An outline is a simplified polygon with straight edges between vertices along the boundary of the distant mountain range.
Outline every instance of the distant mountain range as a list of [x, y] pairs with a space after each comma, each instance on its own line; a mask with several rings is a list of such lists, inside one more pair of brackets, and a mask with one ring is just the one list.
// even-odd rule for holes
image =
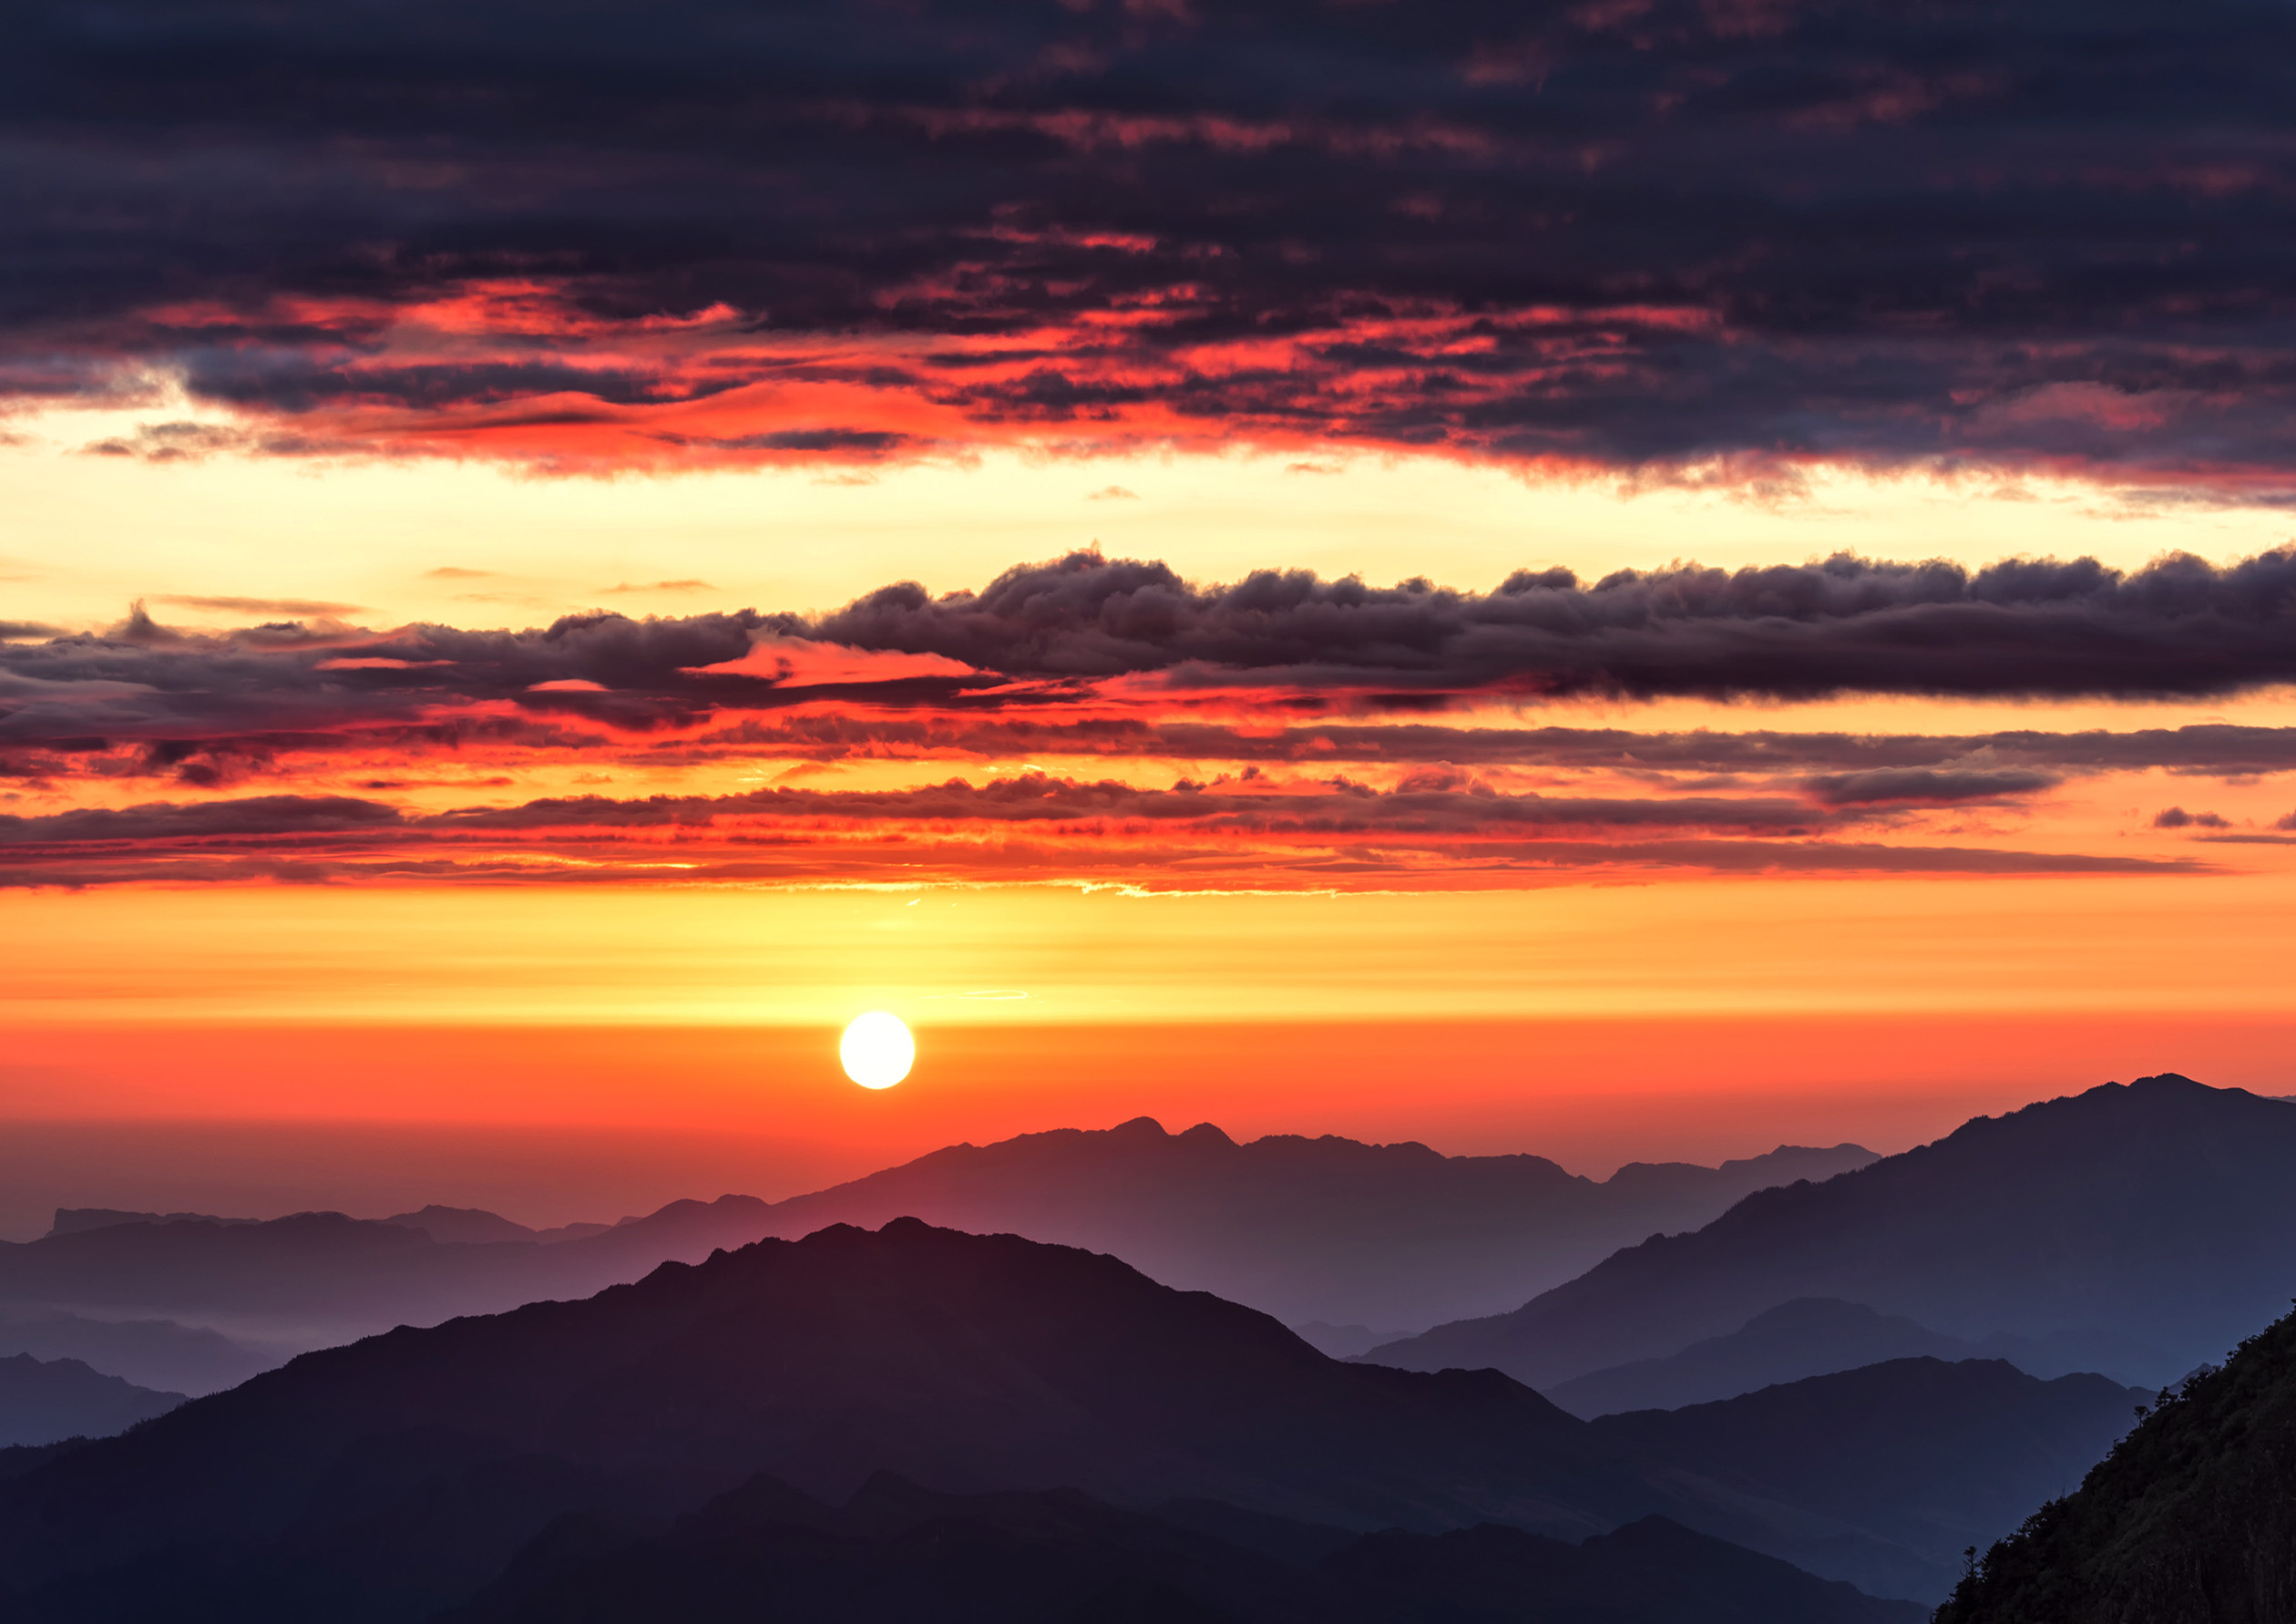
[[1976, 1344], [1928, 1330], [1908, 1318], [1881, 1315], [1864, 1306], [1825, 1298], [1805, 1298], [1772, 1307], [1727, 1335], [1705, 1339], [1664, 1358], [1642, 1360], [1589, 1372], [1546, 1389], [1547, 1396], [1570, 1413], [1589, 1418], [1636, 1410], [1670, 1410], [1722, 1400], [1777, 1384], [1899, 1359], [1918, 1358], [1964, 1360], [1981, 1356]]
[[2027, 1340], [2035, 1360], [2092, 1369], [2152, 1387], [2176, 1379], [2271, 1318], [2296, 1283], [2296, 1105], [2169, 1074], [2097, 1089], [1969, 1123], [1942, 1140], [1827, 1180], [1757, 1192], [1696, 1233], [1650, 1239], [1506, 1314], [1450, 1323], [1363, 1356], [1406, 1369], [1497, 1367], [1542, 1391], [1738, 1332], [1768, 1310], [1806, 1298], [1837, 1299], [1971, 1341], [2000, 1334]]
[[[2042, 1503], [2069, 1492], [2128, 1428], [2144, 1393], [2088, 1373], [2041, 1381], [2004, 1362], [1906, 1358], [1779, 1385], [1718, 1403], [1604, 1416], [1593, 1424], [1597, 1436], [1656, 1466], [1686, 1472], [1754, 1497], [1763, 1506], [1761, 1528], [1737, 1527], [1719, 1503], [1703, 1516], [1702, 1525], [1881, 1595], [1940, 1602], [1961, 1573], [1963, 1551], [2007, 1535]], [[1824, 1521], [1799, 1526], [1768, 1507], [1788, 1506]]]
[[1925, 1624], [1926, 1609], [1879, 1600], [1653, 1516], [1574, 1545], [1491, 1524], [1435, 1536], [1395, 1530], [1368, 1535], [1248, 1516], [1215, 1505], [1179, 1503], [1156, 1515], [1115, 1509], [1072, 1492], [946, 1496], [881, 1474], [837, 1510], [762, 1477], [654, 1535], [599, 1517], [567, 1517], [544, 1531], [477, 1604], [447, 1615], [446, 1624], [564, 1624], [570, 1619], [748, 1624], [761, 1619], [880, 1624], [958, 1619], [1083, 1624]]
[[2296, 1616], [2296, 1315], [2291, 1313], [2240, 1344], [2221, 1368], [2199, 1372], [2156, 1406], [2073, 1495], [2042, 1507], [2020, 1531], [1993, 1546], [1937, 1615], [1938, 1624], [2184, 1624], [2187, 1620], [2245, 1624], [2281, 1624]]
[[[595, 1222], [583, 1222], [538, 1230], [483, 1209], [453, 1208], [434, 1204], [420, 1209], [371, 1221], [422, 1232], [439, 1242], [471, 1244], [512, 1241], [552, 1242], [600, 1234], [619, 1226]], [[164, 1213], [107, 1208], [58, 1208], [48, 1234], [52, 1238], [128, 1225], [159, 1225], [190, 1222], [227, 1227], [250, 1227], [268, 1220], [185, 1212]]]
[[0, 1302], [0, 1348], [42, 1360], [75, 1359], [147, 1388], [200, 1394], [220, 1390], [280, 1363], [296, 1349], [251, 1346], [210, 1329], [153, 1319], [100, 1319], [40, 1305]]
[[[1697, 1341], [1666, 1358], [1639, 1361], [1587, 1373], [1545, 1390], [1546, 1396], [1573, 1414], [1589, 1417], [1632, 1410], [1676, 1408], [1725, 1399], [1773, 1385], [1895, 1360], [1923, 1358], [1951, 1361], [1999, 1358], [2035, 1376], [2069, 1374], [2100, 1355], [2098, 1336], [2066, 1332], [2037, 1339], [1998, 1332], [1976, 1341], [1947, 1336], [1903, 1317], [1881, 1314], [1863, 1305], [1823, 1298], [1798, 1299], [1763, 1312], [1729, 1335]], [[2116, 1358], [2109, 1347], [2101, 1357]]]
[[[482, 1210], [433, 1207], [374, 1221], [315, 1212], [271, 1221], [102, 1208], [61, 1209], [48, 1237], [0, 1247], [0, 1348], [75, 1357], [149, 1384], [208, 1393], [299, 1352], [387, 1329], [588, 1293], [640, 1278], [662, 1260], [691, 1261], [772, 1235], [791, 1239], [839, 1221], [873, 1228], [898, 1216], [1113, 1251], [1168, 1283], [1212, 1290], [1294, 1321], [1330, 1317], [1392, 1329], [1509, 1302], [1578, 1271], [1634, 1238], [1701, 1224], [1757, 1187], [1863, 1165], [1871, 1155], [1853, 1146], [1821, 1151], [1789, 1147], [1717, 1168], [1635, 1163], [1598, 1184], [1535, 1156], [1445, 1157], [1425, 1146], [1277, 1136], [1238, 1145], [1208, 1124], [1174, 1136], [1143, 1118], [1110, 1130], [1038, 1134], [984, 1146], [957, 1146], [844, 1186], [774, 1204], [743, 1196], [675, 1203], [644, 1218], [537, 1231]], [[112, 1320], [146, 1322], [136, 1337], [100, 1329]], [[1379, 1339], [1367, 1331], [1335, 1344], [1356, 1352]], [[16, 1338], [15, 1323], [43, 1323], [37, 1344]]]
[[225, 1387], [306, 1349], [340, 1343], [402, 1323], [433, 1323], [456, 1315], [494, 1312], [536, 1299], [577, 1297], [641, 1277], [664, 1260], [693, 1260], [764, 1232], [766, 1202], [732, 1195], [714, 1202], [679, 1201], [645, 1218], [555, 1239], [547, 1231], [510, 1239], [442, 1241], [413, 1220], [464, 1234], [507, 1223], [489, 1214], [436, 1208], [387, 1220], [356, 1220], [337, 1213], [310, 1213], [268, 1221], [67, 1210], [56, 1231], [31, 1243], [0, 1243], [0, 1346], [77, 1358], [145, 1383], [201, 1393]]
[[100, 1372], [76, 1360], [38, 1361], [27, 1354], [0, 1358], [0, 1448], [46, 1444], [71, 1438], [108, 1436], [185, 1403], [181, 1393], [150, 1391]]
[[[1775, 1543], [1823, 1522], [1746, 1491], [1655, 1460], [1644, 1441], [1616, 1442], [1496, 1372], [1419, 1373], [1327, 1360], [1266, 1315], [1208, 1295], [1163, 1288], [1113, 1259], [1010, 1237], [970, 1237], [904, 1218], [873, 1234], [845, 1226], [663, 1269], [591, 1298], [386, 1334], [318, 1353], [0, 1483], [0, 1580], [9, 1618], [61, 1624], [142, 1616], [389, 1624], [478, 1599], [559, 1516], [661, 1522], [766, 1475], [825, 1504], [846, 1501], [882, 1471], [961, 1496], [1069, 1488], [1116, 1506], [1150, 1509], [1179, 1498], [1359, 1533], [1391, 1526], [1430, 1537], [1490, 1522], [1562, 1543], [1492, 1558], [1492, 1578], [1553, 1565], [1629, 1560], [1584, 1542], [1656, 1514], [1695, 1526], [1724, 1520]], [[1895, 1619], [1842, 1600], [1840, 1618]], [[1714, 1557], [1709, 1541], [1681, 1558], [1694, 1569]]]
[[1174, 1135], [1144, 1116], [1109, 1130], [1041, 1132], [983, 1146], [959, 1146], [771, 1208], [769, 1232], [791, 1239], [838, 1221], [872, 1228], [902, 1215], [979, 1233], [1006, 1232], [1117, 1254], [1159, 1280], [1250, 1304], [1290, 1322], [1421, 1327], [1450, 1315], [1505, 1306], [1574, 1276], [1632, 1240], [1701, 1226], [1754, 1190], [1848, 1171], [1876, 1159], [1854, 1144], [1825, 1149], [1789, 1146], [1717, 1167], [1633, 1162], [1596, 1183], [1536, 1156], [1446, 1156], [1420, 1143], [1374, 1145], [1332, 1136], [1269, 1136], [1240, 1145], [1209, 1123]]

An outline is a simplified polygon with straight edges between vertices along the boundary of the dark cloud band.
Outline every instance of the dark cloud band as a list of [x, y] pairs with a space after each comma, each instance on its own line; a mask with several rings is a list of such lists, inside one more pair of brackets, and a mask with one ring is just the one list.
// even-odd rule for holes
[[[2274, 772], [2291, 765], [2286, 731], [2222, 725], [2120, 734], [1890, 738], [1311, 723], [1304, 718], [1587, 696], [1813, 699], [1845, 694], [2139, 698], [2223, 695], [2296, 680], [2296, 553], [2281, 550], [2224, 569], [2175, 557], [2127, 576], [2094, 564], [2016, 561], [1981, 570], [1849, 559], [1731, 573], [1682, 567], [1581, 584], [1562, 570], [1514, 577], [1487, 594], [1274, 572], [1199, 588], [1160, 565], [1083, 554], [1010, 571], [984, 590], [934, 597], [915, 584], [887, 588], [817, 621], [752, 611], [641, 620], [600, 612], [518, 632], [419, 625], [385, 632], [287, 621], [231, 633], [185, 634], [137, 612], [109, 632], [0, 643], [0, 767], [18, 778], [133, 770], [226, 775], [231, 765], [349, 747], [445, 750], [484, 740], [539, 750], [651, 748], [663, 764], [723, 754], [1074, 754], [1222, 759], [1544, 764], [1648, 773], [1799, 773], [1803, 791], [1831, 806], [1949, 801], [2033, 792], [2064, 773], [2162, 766], [2185, 773]], [[1284, 721], [1274, 733], [1189, 720], [1204, 709]], [[825, 640], [844, 652], [815, 679], [799, 656]]]
[[1959, 695], [2200, 695], [2296, 680], [2296, 550], [2280, 550], [2220, 570], [2196, 558], [2173, 556], [2128, 577], [2096, 563], [2010, 560], [1973, 573], [1944, 561], [1888, 563], [1840, 555], [1819, 563], [1726, 571], [1692, 566], [1614, 575], [1587, 587], [1563, 570], [1518, 574], [1487, 595], [1441, 590], [1421, 580], [1383, 589], [1299, 572], [1258, 572], [1231, 586], [1195, 589], [1160, 564], [1105, 560], [1092, 552], [1010, 571], [982, 591], [932, 598], [915, 584], [884, 589], [819, 622], [814, 634], [863, 648], [934, 653], [1014, 675], [1068, 678], [1162, 673], [1174, 694], [1246, 686], [1408, 704], [1414, 695], [1515, 694], [1528, 699], [1586, 695], [1817, 698], [1850, 692]]
[[2014, 465], [2282, 499], [2296, 383], [2287, 311], [2296, 16], [2238, 0], [1884, 4], [1332, 5], [801, 0], [764, 9], [698, 0], [569, 11], [535, 0], [419, 0], [386, 7], [251, 7], [223, 0], [26, 0], [0, 74], [0, 391], [20, 399], [154, 399], [156, 376], [257, 426], [160, 423], [92, 449], [165, 459], [227, 452], [488, 451], [544, 465], [902, 455], [960, 439], [1374, 445], [1614, 467], [1737, 463], [1749, 478], [1809, 457]]

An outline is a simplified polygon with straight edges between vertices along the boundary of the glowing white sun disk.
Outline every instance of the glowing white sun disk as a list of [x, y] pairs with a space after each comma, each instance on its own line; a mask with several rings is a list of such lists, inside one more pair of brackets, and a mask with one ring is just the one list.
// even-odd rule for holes
[[868, 1089], [884, 1089], [900, 1083], [908, 1074], [916, 1058], [913, 1036], [904, 1023], [892, 1014], [875, 1011], [857, 1017], [846, 1029], [840, 1043], [840, 1059], [849, 1079]]

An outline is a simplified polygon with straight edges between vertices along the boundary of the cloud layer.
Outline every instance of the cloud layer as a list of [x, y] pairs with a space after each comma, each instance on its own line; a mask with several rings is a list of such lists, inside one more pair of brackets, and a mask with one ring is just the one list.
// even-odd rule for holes
[[0, 819], [0, 886], [72, 885], [143, 881], [636, 881], [922, 884], [1029, 881], [1121, 884], [1145, 889], [1439, 889], [1517, 885], [1603, 871], [2024, 875], [2158, 875], [2211, 871], [2200, 859], [1819, 839], [1856, 821], [1779, 798], [1571, 799], [1412, 784], [1386, 792], [1347, 783], [1209, 791], [1191, 784], [1163, 791], [1031, 775], [976, 786], [961, 779], [897, 792], [770, 790], [725, 797], [572, 797], [412, 817], [387, 804], [338, 797], [261, 796], [200, 803], [161, 802]]
[[[200, 635], [169, 628], [140, 607], [106, 632], [0, 641], [0, 849], [19, 882], [80, 884], [108, 879], [463, 878], [1093, 879], [1133, 884], [1514, 884], [1525, 876], [1670, 866], [1737, 870], [2158, 873], [2212, 867], [2188, 856], [2031, 845], [2033, 820], [2086, 784], [2147, 774], [2257, 783], [2296, 769], [2296, 728], [2222, 721], [2117, 730], [1889, 733], [1556, 726], [1538, 714], [1549, 701], [1825, 700], [1845, 695], [2108, 701], [2239, 696], [2296, 681], [2296, 555], [2282, 550], [2222, 569], [2177, 557], [2126, 576], [2092, 562], [2013, 561], [1982, 570], [1850, 559], [1728, 573], [1684, 565], [1582, 585], [1563, 572], [1514, 576], [1489, 593], [1270, 572], [1201, 586], [1156, 563], [1078, 553], [939, 597], [896, 584], [820, 618], [749, 609], [641, 619], [600, 611], [524, 631], [359, 627], [323, 615]], [[2143, 828], [2234, 830], [2233, 819], [2154, 806]]]
[[1789, 0], [1649, 0], [1525, 6], [1046, 0], [732, 6], [712, 0], [572, 10], [520, 0], [430, 0], [383, 8], [252, 8], [221, 0], [36, 0], [18, 10], [0, 107], [0, 389], [19, 400], [151, 400], [171, 380], [202, 410], [90, 447], [118, 457], [379, 452], [498, 456], [556, 468], [877, 458], [982, 443], [1367, 445], [1597, 468], [1770, 477], [1801, 460], [1986, 462], [2223, 494], [2284, 496], [2296, 370], [2288, 322], [2296, 16], [2252, 3], [1815, 5]]
[[1384, 589], [1296, 571], [1256, 573], [1231, 586], [1195, 590], [1161, 564], [1105, 560], [1093, 552], [1009, 571], [983, 591], [932, 598], [914, 584], [886, 588], [821, 621], [814, 634], [863, 648], [935, 653], [1015, 675], [1063, 678], [1160, 673], [1174, 690], [1234, 685], [1359, 694], [1398, 704], [1462, 694], [1809, 698], [1848, 692], [1976, 695], [2224, 694], [2296, 678], [2296, 550], [2283, 549], [2220, 571], [2197, 558], [2168, 558], [2128, 577], [2088, 560], [2007, 561], [1973, 574], [1950, 562], [1881, 563], [1844, 555], [1815, 564], [1728, 571], [1688, 566], [1619, 573], [1587, 587], [1565, 570], [1515, 574], [1491, 594], [1450, 592], [1420, 580]]
[[549, 718], [639, 733], [686, 730], [732, 715], [843, 704], [941, 715], [1153, 716], [1164, 726], [1189, 711], [1268, 712], [1294, 721], [1320, 713], [1437, 712], [1461, 704], [1577, 698], [1810, 699], [1849, 694], [2119, 699], [2225, 695], [2296, 680], [2296, 550], [2280, 550], [2224, 568], [2174, 556], [2128, 576], [2092, 561], [2011, 560], [1973, 573], [1949, 562], [1895, 563], [1840, 556], [1817, 563], [1726, 571], [1683, 565], [1581, 584], [1565, 570], [1517, 574], [1489, 593], [1266, 570], [1228, 585], [1196, 586], [1161, 564], [1082, 553], [1009, 570], [983, 590], [933, 596], [913, 582], [887, 587], [819, 619], [753, 611], [637, 619], [602, 610], [527, 631], [467, 631], [431, 624], [374, 632], [330, 621], [272, 622], [227, 635], [187, 635], [159, 623], [140, 606], [110, 632], [0, 642], [0, 745], [55, 751], [91, 738], [179, 745], [236, 738], [281, 745], [333, 729], [498, 727]]

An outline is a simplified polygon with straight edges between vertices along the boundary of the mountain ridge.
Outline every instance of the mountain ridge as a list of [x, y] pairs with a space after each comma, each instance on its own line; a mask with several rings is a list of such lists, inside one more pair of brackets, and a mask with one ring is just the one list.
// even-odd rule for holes
[[1423, 1373], [1330, 1361], [1257, 1310], [1159, 1284], [1117, 1259], [1009, 1236], [969, 1236], [907, 1218], [872, 1233], [844, 1226], [661, 1268], [589, 1298], [395, 1331], [310, 1355], [113, 1439], [80, 1445], [0, 1485], [0, 1565], [16, 1617], [84, 1624], [123, 1590], [249, 1623], [325, 1616], [347, 1624], [411, 1620], [473, 1594], [555, 1517], [577, 1512], [663, 1518], [764, 1473], [818, 1498], [844, 1497], [882, 1471], [955, 1495], [1068, 1487], [1121, 1506], [1193, 1499], [1363, 1532], [1390, 1526], [1432, 1533], [1492, 1521], [1564, 1541], [1583, 1540], [1654, 1514], [1700, 1518], [1702, 1499], [1667, 1483], [1530, 1390], [1494, 1371]]
[[[1491, 1516], [1582, 1537], [1653, 1508], [1647, 1487], [1584, 1436], [1583, 1425], [1497, 1373], [1427, 1376], [1331, 1362], [1256, 1311], [1158, 1285], [1116, 1259], [1008, 1237], [966, 1237], [910, 1219], [873, 1234], [845, 1227], [674, 1264], [577, 1302], [545, 1302], [318, 1352], [120, 1437], [81, 1447], [0, 1488], [0, 1573], [53, 1594], [27, 1617], [84, 1618], [88, 1595], [130, 1569], [251, 1618], [311, 1616], [311, 1599], [242, 1594], [247, 1574], [341, 1568], [333, 1594], [367, 1594], [374, 1577], [340, 1553], [435, 1505], [474, 1506], [413, 1544], [441, 1554], [408, 1593], [439, 1599], [487, 1564], [470, 1541], [531, 1537], [520, 1522], [601, 1501], [666, 1513], [766, 1470], [815, 1494], [846, 1495], [879, 1469], [958, 1492], [1061, 1484], [1129, 1502], [1198, 1495], [1324, 1522], [1441, 1526]], [[376, 1590], [376, 1617], [416, 1617]]]
[[1653, 1516], [1573, 1545], [1490, 1524], [1440, 1536], [1392, 1530], [1358, 1536], [1302, 1524], [1234, 1537], [1246, 1515], [1212, 1505], [1126, 1513], [1071, 1491], [966, 1496], [938, 1495], [882, 1474], [835, 1509], [771, 1480], [754, 1480], [656, 1532], [569, 1517], [542, 1532], [483, 1597], [441, 1624], [556, 1624], [674, 1619], [681, 1624], [745, 1624], [760, 1616], [836, 1618], [840, 1624], [914, 1624], [917, 1619], [1074, 1619], [1076, 1624], [1224, 1619], [1251, 1624], [1399, 1624], [1503, 1617], [1528, 1624], [1703, 1624], [1758, 1616], [1770, 1624], [1923, 1624], [1923, 1609], [1877, 1600]]
[[2031, 1338], [1996, 1332], [1977, 1341], [1943, 1335], [1902, 1316], [1881, 1315], [1867, 1306], [1827, 1298], [1801, 1298], [1771, 1308], [1726, 1336], [1702, 1340], [1664, 1358], [1643, 1360], [1589, 1372], [1545, 1390], [1550, 1400], [1582, 1418], [1635, 1410], [1672, 1409], [1726, 1399], [1782, 1383], [1901, 1359], [1928, 1357], [1948, 1361], [2002, 1360], [2043, 1381], [2085, 1371], [2100, 1352], [2096, 1337]]
[[1985, 1545], [2017, 1526], [2033, 1506], [2073, 1489], [2129, 1427], [2132, 1404], [2144, 1393], [2089, 1373], [2041, 1381], [2002, 1361], [1914, 1357], [1805, 1378], [1706, 1404], [1605, 1415], [1592, 1423], [1596, 1434], [1631, 1453], [1759, 1499], [1797, 1507], [1837, 1525], [1757, 1536], [1760, 1549], [1878, 1594], [1937, 1605], [1959, 1576], [1964, 1548]]
[[[1567, 1277], [1631, 1239], [1705, 1220], [1747, 1189], [1763, 1187], [1797, 1170], [1833, 1173], [1873, 1159], [1861, 1146], [1785, 1147], [1708, 1168], [1680, 1163], [1629, 1163], [1596, 1182], [1538, 1156], [1449, 1156], [1416, 1140], [1378, 1145], [1331, 1136], [1268, 1135], [1241, 1144], [1208, 1122], [1174, 1134], [1145, 1115], [1104, 1130], [1055, 1129], [980, 1146], [948, 1146], [910, 1162], [773, 1205], [773, 1232], [789, 1237], [832, 1221], [873, 1226], [907, 1214], [978, 1232], [1008, 1231], [1122, 1255], [1159, 1280], [1256, 1305], [1290, 1323], [1424, 1324], [1440, 1302], [1503, 1296], [1510, 1281]], [[1346, 1293], [1313, 1283], [1348, 1272]]]
[[1936, 1615], [1937, 1624], [2270, 1624], [2296, 1617], [2296, 1313], [2288, 1313], [2236, 1346], [2221, 1367], [2206, 1366], [2140, 1412], [2137, 1426], [2070, 1494], [2040, 1506], [2017, 1531], [1985, 1550]]
[[[1174, 1284], [1204, 1289], [1305, 1321], [1315, 1305], [1418, 1306], [1424, 1317], [1348, 1316], [1365, 1325], [1426, 1323], [1441, 1305], [1500, 1290], [1511, 1301], [1526, 1270], [1564, 1271], [1628, 1236], [1698, 1218], [1782, 1169], [1837, 1167], [1870, 1155], [1854, 1147], [1783, 1150], [1706, 1169], [1684, 1164], [1633, 1164], [1600, 1185], [1537, 1157], [1447, 1157], [1427, 1146], [1275, 1135], [1240, 1146], [1209, 1124], [1174, 1136], [1143, 1117], [1113, 1130], [1061, 1129], [981, 1146], [957, 1145], [850, 1183], [773, 1204], [746, 1195], [673, 1201], [641, 1218], [537, 1232], [478, 1209], [434, 1207], [375, 1220], [315, 1211], [261, 1221], [91, 1208], [60, 1209], [53, 1231], [36, 1241], [0, 1244], [0, 1350], [7, 1350], [10, 1321], [65, 1312], [161, 1323], [225, 1338], [241, 1360], [187, 1346], [172, 1366], [159, 1332], [147, 1333], [135, 1372], [146, 1383], [203, 1393], [280, 1356], [408, 1323], [425, 1323], [628, 1283], [662, 1261], [697, 1262], [713, 1250], [851, 1221], [871, 1227], [912, 1215], [977, 1231], [1009, 1231], [1121, 1255]], [[40, 1348], [103, 1363], [114, 1336], [83, 1326], [77, 1338], [50, 1337]]]
[[1971, 1120], [1943, 1138], [1818, 1184], [1805, 1182], [1752, 1193], [1702, 1229], [1634, 1245], [1508, 1313], [1453, 1322], [1361, 1356], [1413, 1369], [1492, 1365], [1542, 1389], [1631, 1361], [1665, 1358], [1702, 1339], [1727, 1335], [1766, 1310], [1804, 1297], [1838, 1297], [1957, 1336], [2088, 1337], [2117, 1353], [2108, 1373], [2154, 1385], [2218, 1355], [2285, 1299], [2283, 1259], [2296, 1249], [2296, 1186], [2283, 1173], [2296, 1159], [2296, 1110], [2283, 1103], [2166, 1074]]
[[38, 1361], [28, 1353], [0, 1357], [0, 1448], [48, 1445], [74, 1438], [108, 1436], [164, 1413], [185, 1402], [184, 1393], [149, 1390], [97, 1371], [77, 1359]]

